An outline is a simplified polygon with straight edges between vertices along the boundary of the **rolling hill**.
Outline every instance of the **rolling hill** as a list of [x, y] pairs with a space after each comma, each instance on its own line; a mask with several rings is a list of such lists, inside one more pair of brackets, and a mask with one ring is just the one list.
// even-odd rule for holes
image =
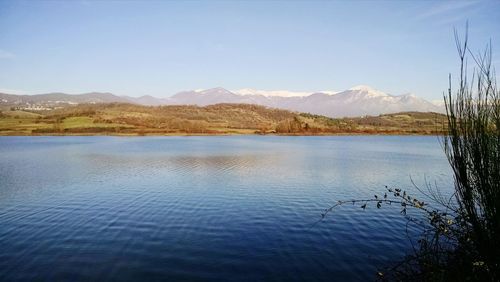
[[98, 134], [115, 135], [181, 135], [204, 134], [212, 135], [221, 134], [279, 134], [302, 135], [355, 134], [439, 134], [444, 128], [446, 118], [443, 114], [431, 113], [408, 112], [353, 118], [334, 118], [306, 113], [301, 113], [255, 105], [245, 104], [220, 104], [204, 106], [173, 105], [163, 106], [148, 106], [120, 103], [100, 103], [98, 104], [83, 104], [46, 111], [35, 111], [5, 110], [0, 112], [0, 135], [94, 135]]

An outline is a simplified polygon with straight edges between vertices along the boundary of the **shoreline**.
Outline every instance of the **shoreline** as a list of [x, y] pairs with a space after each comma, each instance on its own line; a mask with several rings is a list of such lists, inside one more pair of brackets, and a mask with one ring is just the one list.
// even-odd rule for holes
[[65, 108], [42, 114], [16, 110], [12, 111], [0, 112], [0, 136], [219, 136], [252, 135], [303, 136], [338, 136], [379, 135], [383, 136], [400, 135], [443, 135], [446, 123], [446, 116], [435, 113], [405, 112], [375, 116], [370, 116], [347, 118], [332, 118], [304, 113], [294, 113], [289, 111], [244, 104], [221, 104], [208, 107], [182, 106], [163, 108], [150, 107], [127, 104], [98, 104], [94, 105], [81, 105]]
[[444, 133], [407, 133], [403, 132], [385, 133], [354, 133], [346, 132], [344, 133], [334, 133], [312, 134], [278, 134], [274, 133], [270, 134], [230, 133], [222, 133], [218, 134], [210, 133], [175, 133], [163, 134], [159, 133], [157, 134], [153, 133], [139, 134], [132, 133], [128, 134], [124, 133], [113, 133], [109, 134], [97, 133], [87, 133], [53, 134], [55, 133], [47, 134], [0, 134], [0, 137], [16, 137], [14, 136], [32, 137], [53, 136], [51, 137], [64, 136], [104, 136], [127, 137], [149, 137], [153, 136], [160, 137], [162, 136], [167, 137], [178, 137], [201, 136], [208, 136], [206, 137], [215, 136], [285, 136], [294, 137], [319, 136], [317, 137], [325, 136], [442, 136]]

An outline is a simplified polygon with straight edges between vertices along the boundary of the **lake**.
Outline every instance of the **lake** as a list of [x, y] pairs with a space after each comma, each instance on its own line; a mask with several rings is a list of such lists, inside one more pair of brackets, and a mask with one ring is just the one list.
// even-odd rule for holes
[[[446, 192], [451, 190], [453, 181], [452, 174], [437, 137], [360, 136], [307, 137], [259, 136], [195, 137], [97, 137], [0, 137], [0, 280], [93, 281], [97, 280], [128, 281], [140, 280], [287, 281], [307, 280], [324, 281], [358, 281], [373, 280], [378, 269], [400, 260], [412, 248], [406, 236], [405, 221], [398, 207], [385, 206], [379, 210], [372, 206], [363, 211], [358, 205], [347, 205], [337, 208], [322, 221], [314, 225], [324, 210], [339, 200], [358, 198], [372, 198], [375, 193], [384, 194], [385, 185], [406, 189], [417, 195], [410, 179], [422, 187], [429, 182]], [[416, 230], [410, 226], [408, 233], [415, 234]]]

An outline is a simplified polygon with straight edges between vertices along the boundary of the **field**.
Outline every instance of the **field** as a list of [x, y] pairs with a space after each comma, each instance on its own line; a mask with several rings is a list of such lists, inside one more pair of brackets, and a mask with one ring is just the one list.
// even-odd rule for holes
[[399, 134], [403, 135], [414, 134], [423, 135], [440, 134], [446, 126], [446, 118], [443, 114], [431, 113], [409, 112], [353, 118], [344, 118], [334, 119], [328, 117], [246, 104], [220, 104], [203, 107], [185, 105], [181, 106], [161, 106], [155, 107], [116, 103], [109, 104], [85, 104], [48, 111], [31, 112], [15, 110], [5, 110], [0, 112], [0, 135], [188, 135], [257, 134], [310, 135], [377, 134]]

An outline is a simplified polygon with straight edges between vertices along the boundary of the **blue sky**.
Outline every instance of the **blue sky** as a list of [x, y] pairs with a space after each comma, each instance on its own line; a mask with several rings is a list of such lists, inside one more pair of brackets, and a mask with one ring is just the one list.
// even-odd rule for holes
[[80, 93], [95, 91], [111, 92], [119, 95], [167, 97], [179, 91], [220, 86], [229, 89], [252, 88], [270, 90], [314, 91], [321, 90], [343, 90], [359, 84], [365, 84], [392, 94], [412, 93], [428, 99], [440, 99], [443, 91], [447, 89], [447, 74], [457, 72], [458, 63], [453, 36], [453, 27], [463, 31], [467, 19], [470, 25], [470, 40], [473, 50], [483, 49], [488, 41], [492, 39], [495, 65], [500, 66], [500, 1], [456, 1], [444, 2], [424, 1], [414, 2], [406, 1], [370, 2], [352, 1], [331, 2], [327, 1], [177, 1], [114, 2], [110, 1], [0, 1], [0, 91], [31, 94], [53, 92]]

